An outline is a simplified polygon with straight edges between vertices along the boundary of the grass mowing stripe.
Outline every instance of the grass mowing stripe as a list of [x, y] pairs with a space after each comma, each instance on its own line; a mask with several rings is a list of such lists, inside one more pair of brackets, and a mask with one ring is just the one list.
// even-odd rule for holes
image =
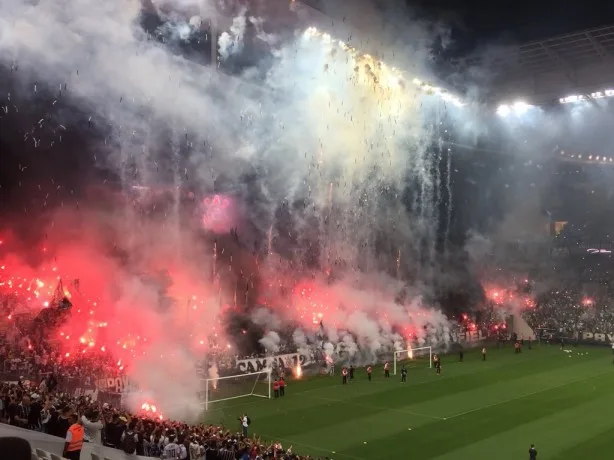
[[[397, 381], [390, 381], [390, 385], [395, 385], [390, 390], [377, 396], [386, 396], [387, 398], [376, 397], [372, 394], [366, 395], [360, 393], [344, 398], [332, 398], [320, 395], [310, 398], [340, 404], [356, 406], [371, 410], [365, 415], [370, 416], [374, 411], [389, 411], [420, 416], [437, 420], [446, 419], [450, 413], [450, 407], [458, 407], [457, 412], [465, 412], [467, 407], [471, 407], [470, 411], [475, 410], [475, 405], [481, 399], [471, 397], [474, 393], [479, 392], [482, 398], [486, 397], [498, 401], [501, 394], [515, 394], [523, 387], [537, 384], [548, 385], [551, 379], [569, 379], [569, 367], [536, 374], [528, 377], [523, 374], [515, 374], [518, 379], [525, 379], [520, 386], [516, 379], [509, 379], [504, 382], [493, 383], [489, 380], [484, 379], [480, 380], [481, 386], [476, 382], [471, 391], [459, 394], [456, 382], [448, 382], [442, 392], [433, 386], [421, 388], [417, 390], [415, 386], [401, 384]], [[592, 373], [593, 362], [582, 362], [574, 363], [574, 373], [586, 376], [586, 369]], [[355, 390], [352, 385], [342, 386], [346, 391]], [[323, 422], [319, 425], [329, 425], [332, 420]], [[493, 384], [497, 388], [490, 388]], [[499, 388], [504, 384], [506, 388]], [[517, 396], [522, 396], [525, 392]]]
[[[383, 412], [363, 411], [356, 411], [356, 407], [364, 406], [359, 402], [355, 405], [348, 401], [343, 402], [348, 405], [347, 409], [341, 408], [335, 402], [327, 407], [314, 408], [314, 418], [312, 422], [308, 417], [303, 427], [305, 417], [300, 413], [296, 414], [297, 420], [296, 426], [302, 426], [296, 433], [284, 435], [290, 438], [299, 440], [324, 439], [331, 445], [335, 445], [337, 449], [347, 453], [341, 447], [348, 447], [347, 439], [351, 442], [357, 438], [362, 441], [369, 441], [369, 444], [379, 444], [378, 436], [386, 437], [392, 433], [405, 432], [410, 428], [417, 428], [427, 424], [423, 416], [421, 421], [411, 417], [405, 417]], [[406, 410], [401, 406], [396, 412], [409, 415], [419, 414], [412, 410], [412, 405]], [[574, 366], [568, 367], [566, 372], [574, 373], [577, 366], [588, 366], [581, 362]], [[556, 374], [552, 373], [544, 377], [556, 377]], [[335, 418], [335, 422], [331, 424], [329, 418]], [[472, 404], [476, 404], [479, 400], [475, 400]], [[361, 427], [369, 427], [362, 431]], [[568, 361], [561, 361], [564, 365]], [[421, 412], [421, 416], [427, 415]], [[355, 451], [352, 455], [358, 455]]]
[[[609, 456], [604, 454], [611, 451], [605, 446], [613, 444], [611, 436], [614, 429], [614, 420], [602, 410], [604, 406], [610, 408], [614, 406], [614, 395], [608, 394], [607, 396], [596, 398], [587, 403], [568, 408], [563, 408], [554, 414], [535, 420], [529, 420], [503, 433], [467, 445], [436, 458], [436, 460], [451, 460], [483, 458], [490, 458], [495, 451], [497, 455], [497, 460], [515, 460], [526, 456], [530, 443], [536, 443], [540, 459], [600, 459]], [[605, 415], [605, 417], [595, 417], [595, 413]]]
[[[551, 357], [553, 351], [559, 352], [555, 346], [537, 347], [526, 354], [531, 356], [531, 360], [521, 360], [507, 348], [495, 349], [489, 353], [489, 361], [482, 362], [479, 350], [468, 350], [465, 354], [465, 360], [462, 364], [457, 361], [444, 365], [444, 372], [442, 376], [436, 377], [434, 371], [426, 366], [412, 370], [409, 377], [409, 385], [413, 387], [420, 385], [440, 385], [452, 379], [456, 382], [455, 388], [459, 391], [463, 388], [475, 388], [475, 380], [479, 380], [484, 384], [484, 378], [479, 374], [486, 374], [499, 378], [504, 377], [498, 371], [504, 370], [518, 374], [522, 373], [526, 366], [538, 367], [542, 370], [553, 364], [549, 361], [543, 362]], [[313, 392], [331, 392], [339, 393], [330, 396], [342, 399], [348, 395], [347, 389], [351, 386], [342, 388], [339, 382], [340, 377], [316, 376], [309, 379], [291, 382], [289, 386], [287, 399], [291, 399], [295, 396]], [[223, 413], [229, 409], [237, 409], [247, 405], [253, 410], [266, 412], [269, 400], [245, 400], [241, 402], [224, 402], [214, 403], [205, 416], [205, 420], [216, 419], [220, 416], [207, 417], [216, 413]], [[362, 386], [361, 397], [365, 397], [367, 393], [391, 392], [389, 385], [392, 379], [383, 379], [377, 371], [377, 367], [383, 370], [383, 366], [376, 366], [374, 373], [374, 378], [372, 382], [367, 382], [359, 369], [357, 381], [352, 382], [351, 387]], [[470, 377], [469, 381], [462, 382], [465, 376]], [[453, 372], [445, 372], [452, 366]], [[277, 410], [272, 407], [272, 412], [277, 414]], [[419, 395], [420, 399], [424, 400], [424, 395]]]
[[[562, 362], [564, 357], [557, 351], [553, 360], [550, 352], [541, 359], [520, 361], [520, 355], [512, 356], [513, 360], [505, 360], [513, 362], [514, 366], [506, 365], [500, 369], [493, 369], [489, 367], [485, 369], [479, 369], [472, 373], [459, 376], [455, 373], [458, 367], [454, 369], [452, 387], [449, 378], [445, 378], [446, 372], [444, 366], [444, 373], [441, 377], [437, 377], [434, 371], [427, 375], [426, 381], [416, 385], [410, 380], [409, 385], [413, 389], [408, 393], [406, 388], [392, 381], [396, 386], [385, 392], [380, 391], [375, 394], [370, 395], [370, 403], [376, 406], [388, 406], [387, 402], [401, 400], [406, 404], [419, 403], [426, 408], [418, 407], [406, 410], [422, 413], [430, 413], [428, 401], [440, 398], [442, 394], [446, 394], [453, 398], [455, 393], [460, 393], [464, 391], [474, 391], [478, 388], [492, 384], [496, 384], [502, 381], [511, 382], [516, 379], [522, 378], [528, 373], [535, 375], [544, 375], [549, 371], [569, 367], [571, 362]], [[339, 399], [344, 399], [353, 393], [351, 388], [340, 388], [335, 391], [341, 395], [335, 397]], [[570, 365], [583, 365], [596, 359], [593, 357], [584, 356], [581, 362], [574, 362]], [[443, 417], [446, 413], [434, 414]], [[360, 399], [366, 396], [360, 393]]]
[[480, 407], [463, 412], [458, 413], [447, 416], [443, 418], [448, 420], [466, 415], [478, 411], [490, 408], [501, 404], [505, 404], [511, 402], [524, 398], [555, 389], [596, 378], [608, 374], [613, 374], [612, 370], [604, 372], [594, 375], [592, 375], [556, 385], [541, 389], [523, 394]]
[[[583, 458], [588, 459], [596, 459], [611, 455], [612, 450], [614, 447], [614, 424], [606, 430], [599, 432], [582, 442], [576, 442], [573, 447], [567, 447], [564, 452], [549, 453], [546, 447], [539, 456], [543, 458], [548, 458], [552, 460], [566, 460]], [[590, 423], [592, 433], [599, 429], [594, 423]], [[574, 426], [577, 426], [577, 418], [571, 421]]]
[[359, 451], [361, 456], [368, 458], [378, 458], [378, 454], [374, 449], [375, 445], [388, 445], [387, 453], [391, 458], [406, 455], [404, 446], [412, 445], [411, 453], [416, 454], [423, 459], [430, 459], [460, 449], [467, 445], [492, 437], [496, 438], [504, 436], [505, 432], [528, 423], [553, 416], [562, 411], [593, 402], [598, 403], [605, 395], [609, 395], [614, 382], [614, 370], [595, 378], [589, 386], [586, 380], [573, 383], [544, 392], [468, 414], [461, 418], [425, 424], [409, 433], [392, 433], [367, 446], [358, 446], [342, 452], [353, 454]]
[[430, 419], [439, 420], [444, 420], [443, 418], [426, 414], [423, 414], [404, 410], [385, 407], [381, 407], [368, 404], [364, 404], [351, 400], [342, 400], [330, 398], [321, 397], [317, 396], [307, 396], [314, 399], [338, 403], [350, 404], [354, 406], [362, 407], [370, 409], [375, 409], [379, 411], [388, 411], [400, 413], [409, 415], [413, 415]]
[[[479, 352], [467, 352], [463, 363], [452, 362], [455, 356], [444, 357], [443, 375], [438, 378], [429, 366], [410, 368], [407, 385], [399, 383], [400, 376], [384, 380], [382, 372], [374, 372], [373, 382], [368, 382], [363, 370], [357, 370], [357, 379], [348, 385], [341, 385], [341, 377], [315, 377], [289, 383], [287, 396], [278, 400], [246, 400], [215, 404], [209, 415], [227, 422], [232, 429], [240, 412], [249, 412], [255, 431], [275, 434], [269, 438], [294, 443], [299, 453], [322, 455], [331, 447], [329, 455], [350, 460], [350, 456], [363, 460], [415, 456], [426, 460], [441, 455], [462, 452], [469, 445], [478, 444], [485, 439], [508, 439], [508, 433], [532, 420], [541, 427], [540, 420], [547, 420], [567, 408], [573, 408], [606, 395], [614, 384], [614, 378], [609, 375], [599, 376], [605, 363], [608, 368], [612, 367], [609, 349], [578, 347], [569, 357], [555, 347], [543, 346], [516, 356], [511, 349], [489, 350], [488, 361], [481, 362]], [[451, 418], [445, 421], [424, 417], [432, 417]], [[584, 434], [576, 434], [577, 439], [582, 442]]]

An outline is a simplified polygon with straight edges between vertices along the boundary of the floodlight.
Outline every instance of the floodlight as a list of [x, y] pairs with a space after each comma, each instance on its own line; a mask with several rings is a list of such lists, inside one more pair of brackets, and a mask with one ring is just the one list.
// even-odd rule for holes
[[529, 110], [530, 106], [530, 105], [522, 101], [518, 101], [513, 104], [513, 109], [516, 114], [521, 115], [525, 113]]
[[564, 97], [559, 100], [562, 104], [572, 103], [582, 101], [585, 97], [581, 95], [570, 95], [565, 97]]
[[510, 114], [511, 110], [511, 108], [507, 105], [503, 104], [498, 107], [496, 112], [499, 116], [504, 117], [508, 116]]

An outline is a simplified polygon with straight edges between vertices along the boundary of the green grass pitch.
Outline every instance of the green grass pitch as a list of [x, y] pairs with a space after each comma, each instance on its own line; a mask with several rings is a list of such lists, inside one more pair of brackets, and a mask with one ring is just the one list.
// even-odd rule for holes
[[251, 418], [250, 434], [282, 442], [284, 449], [293, 446], [295, 452], [341, 460], [356, 460], [405, 458], [447, 460], [514, 460], [528, 458], [528, 448], [532, 442], [537, 446], [539, 460], [609, 459], [614, 446], [614, 367], [612, 353], [608, 348], [588, 347], [571, 348], [572, 353], [561, 352], [558, 346], [540, 345], [516, 355], [509, 345], [502, 350], [488, 349], [487, 362], [482, 362], [479, 350], [466, 351], [463, 363], [459, 363], [457, 355], [443, 356], [442, 375], [438, 377], [425, 361], [411, 361], [406, 385], [400, 382], [400, 374], [385, 380], [381, 367], [374, 368], [373, 381], [368, 382], [363, 368], [357, 369], [355, 380], [347, 385], [341, 385], [341, 376], [317, 376], [289, 382], [285, 397], [271, 400], [251, 397], [212, 404], [205, 417], [208, 422], [239, 430], [237, 417], [245, 411]]

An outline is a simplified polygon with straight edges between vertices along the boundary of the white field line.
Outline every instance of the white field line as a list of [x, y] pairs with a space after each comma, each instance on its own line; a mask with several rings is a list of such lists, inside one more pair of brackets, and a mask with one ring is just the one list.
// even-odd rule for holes
[[574, 380], [564, 383], [552, 386], [517, 396], [480, 407], [441, 418], [444, 420], [448, 420], [486, 409], [517, 400], [545, 392], [555, 389], [560, 388], [576, 383], [593, 379], [600, 376], [613, 373], [612, 371], [609, 371]]

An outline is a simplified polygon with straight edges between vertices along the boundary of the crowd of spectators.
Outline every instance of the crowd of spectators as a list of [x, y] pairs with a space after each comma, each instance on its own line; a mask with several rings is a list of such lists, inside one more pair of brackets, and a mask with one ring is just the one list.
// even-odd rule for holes
[[51, 373], [61, 376], [64, 380], [88, 378], [93, 379], [120, 375], [121, 371], [110, 355], [103, 353], [91, 353], [87, 355], [73, 356], [67, 356], [60, 351], [59, 340], [54, 342], [47, 337], [39, 337], [30, 333], [32, 324], [30, 319], [15, 317], [8, 321], [3, 321], [0, 336], [0, 371], [4, 376], [11, 375], [14, 380], [23, 375], [36, 380], [40, 380]]
[[313, 457], [296, 455], [291, 448], [284, 448], [281, 443], [265, 441], [255, 436], [245, 436], [239, 419], [236, 426], [241, 432], [231, 430], [226, 427], [202, 424], [194, 425], [143, 415], [134, 415], [105, 403], [94, 401], [87, 396], [75, 397], [63, 392], [52, 375], [42, 381], [40, 385], [20, 380], [16, 383], [3, 383], [0, 387], [0, 422], [65, 438], [71, 422], [76, 420], [84, 429], [86, 442], [117, 448], [127, 453], [149, 457], [164, 458], [165, 447], [173, 443], [182, 447], [179, 460], [253, 460], [266, 459], [305, 460]]
[[523, 315], [528, 324], [535, 330], [540, 329], [552, 330], [570, 337], [581, 332], [590, 332], [609, 333], [614, 332], [614, 300], [606, 296], [588, 296], [575, 289], [568, 288], [553, 290], [538, 296], [535, 306], [526, 310]]

